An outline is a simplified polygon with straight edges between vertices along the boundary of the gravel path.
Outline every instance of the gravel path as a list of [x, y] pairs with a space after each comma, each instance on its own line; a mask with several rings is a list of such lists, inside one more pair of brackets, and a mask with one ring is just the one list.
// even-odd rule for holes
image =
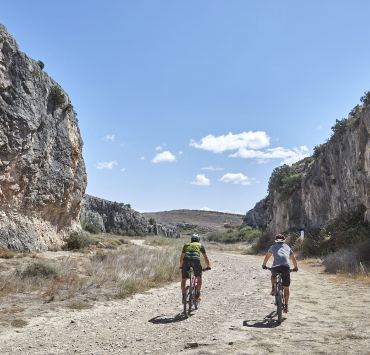
[[259, 268], [263, 258], [221, 253], [209, 254], [214, 269], [204, 275], [205, 286], [200, 307], [190, 318], [184, 319], [181, 315], [179, 284], [173, 284], [138, 295], [130, 299], [96, 304], [92, 309], [79, 311], [61, 310], [30, 318], [26, 327], [19, 329], [9, 328], [0, 334], [0, 354], [177, 354], [181, 352], [188, 354], [287, 354], [370, 354], [370, 290], [367, 285], [354, 283], [338, 283], [333, 277], [308, 270], [301, 270], [293, 275], [290, 310], [285, 321], [279, 326], [271, 313], [274, 309], [272, 297], [268, 295], [270, 287], [268, 273]]

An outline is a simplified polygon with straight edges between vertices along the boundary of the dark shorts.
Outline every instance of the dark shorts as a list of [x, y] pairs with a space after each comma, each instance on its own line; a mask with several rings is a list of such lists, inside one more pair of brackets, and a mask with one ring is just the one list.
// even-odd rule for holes
[[189, 277], [188, 273], [190, 269], [190, 267], [192, 267], [194, 271], [194, 275], [197, 277], [201, 277], [202, 275], [202, 268], [201, 263], [199, 259], [189, 259], [185, 258], [183, 263], [182, 274], [182, 279], [190, 278]]
[[290, 281], [291, 283], [290, 276], [290, 267], [288, 266], [275, 266], [277, 267], [272, 267], [271, 274], [272, 272], [272, 276], [276, 276], [279, 272], [282, 274], [282, 284], [287, 287], [290, 286]]

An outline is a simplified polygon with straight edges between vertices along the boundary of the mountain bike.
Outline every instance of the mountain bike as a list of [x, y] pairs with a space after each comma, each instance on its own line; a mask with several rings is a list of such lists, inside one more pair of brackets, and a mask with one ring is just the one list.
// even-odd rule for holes
[[[282, 273], [278, 272], [276, 276], [275, 287], [275, 304], [277, 308], [277, 310], [278, 322], [281, 323], [283, 319], [282, 312], [283, 314], [283, 305], [285, 304], [284, 293], [282, 282]], [[266, 269], [271, 271], [274, 268], [267, 267]], [[294, 272], [297, 270], [293, 269], [290, 269], [290, 272]]]
[[[183, 302], [183, 314], [186, 316], [191, 314], [192, 309], [197, 310], [199, 306], [199, 299], [196, 294], [197, 288], [197, 279], [194, 274], [194, 271], [192, 267], [190, 267], [188, 273], [188, 277], [190, 281], [188, 286], [186, 286], [185, 291], [185, 296]], [[203, 271], [207, 271], [211, 269], [212, 268], [204, 268]]]

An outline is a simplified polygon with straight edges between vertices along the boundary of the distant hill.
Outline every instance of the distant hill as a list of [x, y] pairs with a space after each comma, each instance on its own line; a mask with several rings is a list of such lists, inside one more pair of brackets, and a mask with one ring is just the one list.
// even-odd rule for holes
[[239, 214], [227, 213], [214, 211], [194, 210], [181, 209], [177, 210], [143, 213], [143, 214], [147, 219], [154, 218], [157, 223], [176, 226], [184, 232], [189, 231], [197, 231], [201, 233], [209, 232], [219, 230], [223, 230], [230, 227], [237, 227], [242, 224], [244, 215]]

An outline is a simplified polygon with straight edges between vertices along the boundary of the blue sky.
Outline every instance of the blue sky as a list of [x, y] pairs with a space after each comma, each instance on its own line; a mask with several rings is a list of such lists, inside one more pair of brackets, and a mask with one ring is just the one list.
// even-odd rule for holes
[[370, 2], [357, 0], [296, 1], [256, 0], [191, 0], [71, 1], [14, 0], [1, 3], [0, 20], [15, 37], [22, 51], [45, 63], [45, 69], [69, 94], [77, 112], [84, 144], [84, 154], [88, 175], [87, 192], [96, 196], [130, 204], [139, 211], [155, 211], [182, 208], [224, 210], [244, 213], [266, 195], [268, 179], [273, 169], [284, 162], [290, 162], [312, 152], [314, 146], [324, 142], [330, 135], [330, 128], [336, 120], [346, 116], [370, 85], [370, 28], [368, 21]]

